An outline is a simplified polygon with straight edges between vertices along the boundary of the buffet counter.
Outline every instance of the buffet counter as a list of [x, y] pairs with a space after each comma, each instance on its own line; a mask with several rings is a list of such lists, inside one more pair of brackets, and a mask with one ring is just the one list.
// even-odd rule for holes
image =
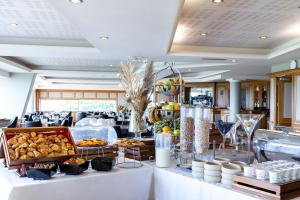
[[145, 164], [143, 167], [134, 169], [123, 169], [115, 167], [111, 172], [96, 172], [90, 168], [81, 175], [75, 176], [68, 176], [61, 174], [54, 175], [52, 179], [48, 180], [39, 181], [27, 178], [20, 178], [15, 172], [15, 170], [7, 170], [6, 168], [0, 167], [0, 200], [49, 200], [62, 200], [71, 199], [75, 200], [94, 199], [117, 200], [117, 199], [128, 200], [143, 200], [154, 199], [150, 197], [151, 179], [152, 181], [153, 168]]
[[224, 186], [220, 183], [214, 184], [207, 183], [202, 180], [197, 179], [193, 177], [191, 173], [175, 167], [175, 166], [169, 168], [158, 168], [154, 167], [154, 192], [155, 200], [215, 200], [219, 199], [226, 200], [255, 200], [260, 199], [259, 197], [249, 196], [251, 195], [235, 191], [230, 188]]
[[217, 199], [228, 200], [256, 200], [261, 198], [248, 194], [235, 191], [228, 187], [226, 187], [221, 184], [211, 184], [194, 178], [191, 173], [175, 167], [175, 165], [169, 168], [158, 168], [154, 167], [154, 162], [145, 161], [142, 168], [128, 169], [123, 169], [116, 167], [111, 172], [96, 172], [91, 169], [78, 176], [66, 176], [62, 174], [58, 174], [54, 175], [53, 179], [42, 181], [37, 181], [27, 178], [21, 178], [12, 170], [8, 170], [0, 166], [0, 185], [1, 191], [0, 196], [0, 200], [17, 200], [21, 199], [26, 200], [42, 200], [89, 199], [96, 199], [115, 200], [119, 199], [126, 200], [213, 200]]

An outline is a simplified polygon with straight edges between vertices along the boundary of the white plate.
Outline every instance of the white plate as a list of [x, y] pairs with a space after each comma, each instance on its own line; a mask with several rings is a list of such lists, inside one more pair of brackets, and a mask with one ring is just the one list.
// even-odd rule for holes
[[214, 170], [218, 171], [221, 170], [221, 165], [218, 164], [214, 162], [206, 162], [204, 165], [204, 169], [209, 170]]
[[204, 168], [202, 167], [192, 166], [192, 171], [201, 172], [205, 171], [204, 170]]
[[221, 177], [221, 171], [211, 170], [204, 170], [204, 174], [209, 176], [220, 177]]
[[223, 173], [221, 175], [222, 179], [225, 178], [223, 179], [232, 180], [233, 179], [233, 175], [231, 174]]
[[206, 161], [202, 160], [193, 160], [192, 162], [192, 166], [199, 167], [205, 168], [204, 167], [204, 165]]
[[232, 181], [231, 180], [223, 179], [223, 177], [221, 181], [222, 183], [223, 184], [227, 186], [231, 186], [232, 185]]
[[241, 168], [239, 166], [231, 164], [223, 164], [222, 167], [222, 172], [229, 174], [236, 175], [240, 173], [241, 173]]
[[204, 181], [211, 183], [217, 183], [221, 181], [221, 178], [219, 177], [209, 176], [205, 175], [204, 177]]

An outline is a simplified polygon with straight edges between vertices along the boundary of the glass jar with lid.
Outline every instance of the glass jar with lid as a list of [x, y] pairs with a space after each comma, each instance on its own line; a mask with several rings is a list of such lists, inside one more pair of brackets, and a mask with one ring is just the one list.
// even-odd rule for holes
[[179, 153], [180, 165], [183, 167], [189, 167], [191, 164], [193, 153], [193, 147], [194, 127], [194, 123], [195, 107], [193, 106], [187, 105], [183, 105], [181, 106], [180, 117], [180, 155]]
[[205, 154], [208, 152], [209, 146], [209, 132], [211, 117], [211, 110], [200, 105], [195, 108], [195, 126], [194, 145], [194, 155], [196, 159], [201, 159], [201, 155]]

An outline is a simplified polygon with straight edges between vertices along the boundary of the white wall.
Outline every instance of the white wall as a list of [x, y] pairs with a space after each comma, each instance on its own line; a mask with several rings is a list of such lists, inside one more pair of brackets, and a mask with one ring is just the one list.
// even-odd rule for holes
[[16, 116], [21, 117], [24, 111], [25, 112], [26, 111], [25, 104], [26, 106], [26, 102], [30, 97], [31, 91], [35, 78], [35, 74], [23, 73], [13, 73], [10, 78], [8, 78], [0, 79], [0, 92], [1, 96], [0, 101], [0, 118], [11, 118], [12, 116]]

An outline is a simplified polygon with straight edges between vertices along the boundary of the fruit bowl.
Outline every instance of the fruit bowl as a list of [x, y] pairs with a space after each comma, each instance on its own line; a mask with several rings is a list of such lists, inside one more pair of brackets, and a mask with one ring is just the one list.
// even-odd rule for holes
[[158, 92], [167, 96], [175, 96], [179, 94], [180, 92], [180, 85], [178, 84], [165, 84], [161, 85], [157, 85], [158, 87]]
[[174, 119], [172, 120], [177, 119], [180, 117], [180, 110], [171, 110], [159, 109], [160, 114], [163, 120], [169, 120]]

